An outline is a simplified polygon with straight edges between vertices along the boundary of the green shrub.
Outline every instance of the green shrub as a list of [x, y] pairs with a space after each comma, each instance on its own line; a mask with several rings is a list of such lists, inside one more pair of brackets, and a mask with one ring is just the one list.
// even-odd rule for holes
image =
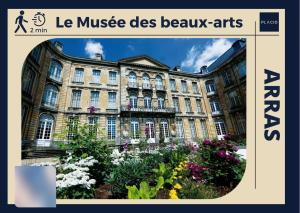
[[179, 190], [178, 194], [180, 199], [211, 199], [219, 197], [220, 195], [215, 187], [213, 186], [197, 182], [188, 178], [187, 178], [183, 180], [182, 181], [182, 189]]
[[112, 185], [112, 190], [113, 198], [126, 198], [127, 194], [127, 191], [126, 186], [130, 186], [137, 185], [145, 179], [151, 181], [151, 175], [153, 174], [151, 166], [148, 165], [141, 160], [133, 159], [128, 159], [122, 163], [118, 166], [113, 168], [113, 169], [106, 179], [106, 182]]

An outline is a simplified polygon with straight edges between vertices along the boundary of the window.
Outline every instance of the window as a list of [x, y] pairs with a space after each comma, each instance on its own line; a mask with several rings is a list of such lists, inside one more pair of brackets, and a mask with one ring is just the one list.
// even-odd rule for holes
[[132, 118], [131, 121], [131, 135], [132, 139], [138, 139], [140, 137], [139, 128], [139, 123], [137, 119], [136, 118]]
[[191, 134], [191, 138], [196, 138], [197, 137], [196, 133], [196, 129], [194, 120], [190, 119], [189, 122], [190, 130]]
[[186, 111], [187, 113], [192, 112], [191, 106], [191, 102], [189, 98], [185, 98]]
[[158, 100], [158, 109], [164, 109], [165, 107], [165, 103], [163, 102], [165, 102], [164, 99], [165, 98], [159, 97]]
[[117, 84], [117, 78], [116, 80], [117, 73], [113, 71], [109, 71], [109, 84]]
[[242, 78], [246, 76], [246, 61], [244, 60], [238, 64], [238, 67], [240, 78]]
[[40, 62], [39, 61], [41, 50], [41, 46], [39, 46], [35, 47], [31, 52], [31, 55], [36, 62]]
[[148, 75], [146, 74], [144, 74], [142, 78], [143, 80], [143, 88], [150, 89], [150, 79]]
[[73, 90], [72, 95], [71, 103], [71, 107], [78, 108], [80, 108], [81, 90]]
[[196, 105], [198, 114], [199, 113], [203, 113], [203, 111], [201, 101], [200, 99], [196, 99]]
[[231, 107], [236, 107], [241, 105], [240, 99], [236, 91], [233, 91], [229, 93], [228, 96], [230, 101]]
[[92, 136], [96, 137], [97, 135], [98, 118], [99, 117], [88, 117], [89, 130], [89, 134]]
[[176, 112], [180, 112], [180, 108], [179, 101], [178, 97], [174, 97], [172, 98], [173, 102], [173, 107], [174, 107]]
[[108, 108], [116, 108], [116, 92], [108, 92]]
[[239, 114], [236, 115], [236, 121], [239, 134], [246, 134], [246, 120], [244, 115], [239, 113]]
[[76, 68], [75, 70], [73, 82], [79, 83], [83, 83], [84, 71], [82, 68]]
[[184, 138], [184, 134], [183, 123], [182, 119], [177, 119], [176, 122], [176, 129], [177, 137], [180, 138]]
[[204, 139], [208, 138], [208, 134], [206, 122], [205, 120], [200, 120], [201, 127], [203, 136], [203, 138], [206, 138]]
[[163, 88], [163, 81], [161, 77], [162, 76], [157, 76], [156, 79], [156, 87], [158, 90], [162, 90]]
[[131, 107], [133, 108], [137, 108], [137, 99], [138, 101], [137, 96], [133, 95], [129, 97], [131, 98], [129, 99]]
[[151, 97], [149, 96], [145, 96], [144, 99], [144, 107], [148, 109], [152, 108], [151, 107]]
[[211, 111], [214, 112], [220, 112], [220, 109], [219, 102], [215, 99], [211, 100], [210, 101]]
[[99, 91], [91, 91], [90, 106], [95, 106], [93, 107], [98, 108], [99, 104]]
[[187, 93], [188, 91], [187, 86], [187, 82], [183, 80], [181, 82], [181, 88], [182, 86], [181, 90], [182, 92]]
[[77, 133], [78, 128], [79, 118], [78, 116], [70, 116], [68, 120], [68, 130], [67, 139], [69, 140], [73, 140]]
[[92, 83], [100, 83], [100, 77], [101, 71], [99, 70], [93, 70], [92, 73]]
[[176, 83], [175, 79], [170, 79], [170, 83], [171, 91], [176, 91]]
[[136, 74], [132, 72], [131, 73], [130, 71], [129, 76], [128, 82], [130, 87], [136, 87], [137, 86], [136, 81]]
[[226, 134], [226, 129], [225, 124], [223, 120], [215, 120], [215, 125], [218, 137], [219, 140], [223, 139], [223, 138]]
[[199, 92], [198, 86], [197, 82], [192, 82], [193, 93], [198, 94]]
[[167, 120], [162, 120], [160, 124], [160, 137], [164, 138], [168, 138], [169, 137], [169, 133], [168, 124]]
[[28, 67], [26, 67], [23, 74], [22, 79], [22, 91], [30, 95], [31, 95], [33, 86], [34, 85], [35, 75], [36, 75], [34, 71]]
[[36, 138], [39, 140], [51, 140], [52, 135], [52, 131], [53, 127], [54, 119], [52, 115], [44, 114], [42, 114], [39, 119], [39, 124], [38, 126]]
[[108, 139], [111, 140], [115, 139], [116, 137], [116, 118], [114, 117], [108, 117], [107, 120], [107, 131]]
[[231, 85], [233, 82], [232, 77], [230, 71], [226, 71], [222, 73], [222, 75], [225, 87]]
[[215, 88], [214, 81], [212, 80], [208, 80], [207, 82], [206, 80], [205, 86], [206, 84], [206, 89], [207, 93], [215, 92]]
[[47, 84], [45, 88], [43, 99], [43, 103], [45, 106], [56, 107], [58, 96], [58, 91], [57, 87], [53, 86], [54, 85]]
[[49, 77], [52, 79], [60, 82], [62, 77], [62, 64], [58, 61], [53, 59], [51, 62], [49, 69]]
[[145, 127], [145, 131], [146, 137], [151, 138], [155, 138], [154, 122], [152, 120], [148, 120], [146, 123]]

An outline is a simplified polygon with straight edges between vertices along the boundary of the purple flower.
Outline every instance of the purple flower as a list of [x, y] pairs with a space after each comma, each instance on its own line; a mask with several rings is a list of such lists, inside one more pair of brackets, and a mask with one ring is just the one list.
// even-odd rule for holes
[[238, 163], [236, 164], [240, 163], [240, 160], [233, 155], [231, 154], [230, 154], [226, 156], [226, 158], [229, 162], [230, 161], [234, 163]]
[[217, 155], [221, 158], [225, 158], [226, 156], [226, 151], [225, 150], [221, 150], [217, 152]]
[[211, 145], [212, 143], [209, 139], [205, 139], [203, 142], [204, 145]]
[[92, 114], [94, 114], [96, 112], [96, 108], [93, 106], [92, 106], [87, 109], [89, 109], [89, 113]]
[[232, 137], [228, 132], [228, 134], [224, 136], [224, 140], [228, 141], [229, 139], [230, 141]]

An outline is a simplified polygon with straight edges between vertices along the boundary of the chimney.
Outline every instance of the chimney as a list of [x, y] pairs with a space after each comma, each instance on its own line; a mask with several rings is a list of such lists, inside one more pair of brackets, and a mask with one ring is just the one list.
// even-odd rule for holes
[[95, 55], [95, 59], [100, 61], [103, 60], [103, 57], [101, 53], [96, 53]]
[[181, 71], [181, 67], [178, 65], [174, 67], [175, 72], [176, 71], [180, 71], [179, 72]]
[[59, 51], [62, 52], [63, 50], [63, 44], [61, 42], [57, 41], [55, 41], [54, 44], [55, 48]]
[[200, 70], [200, 74], [204, 74], [208, 72], [207, 67], [206, 65], [205, 65], [201, 67]]

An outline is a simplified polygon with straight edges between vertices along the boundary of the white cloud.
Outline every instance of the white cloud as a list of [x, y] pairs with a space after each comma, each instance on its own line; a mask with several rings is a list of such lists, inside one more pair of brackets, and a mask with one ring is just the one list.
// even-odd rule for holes
[[220, 56], [230, 48], [232, 44], [232, 42], [227, 39], [223, 38], [220, 39], [215, 39], [202, 48], [199, 46], [192, 46], [190, 50], [186, 53], [186, 57], [183, 62], [182, 60], [181, 66], [190, 70], [194, 70], [194, 72], [198, 72], [200, 68], [204, 65], [210, 66], [209, 65], [211, 64]]
[[104, 49], [101, 43], [99, 42], [94, 41], [92, 40], [88, 40], [85, 45], [85, 52], [90, 58], [94, 58], [96, 53], [100, 53], [104, 58]]

